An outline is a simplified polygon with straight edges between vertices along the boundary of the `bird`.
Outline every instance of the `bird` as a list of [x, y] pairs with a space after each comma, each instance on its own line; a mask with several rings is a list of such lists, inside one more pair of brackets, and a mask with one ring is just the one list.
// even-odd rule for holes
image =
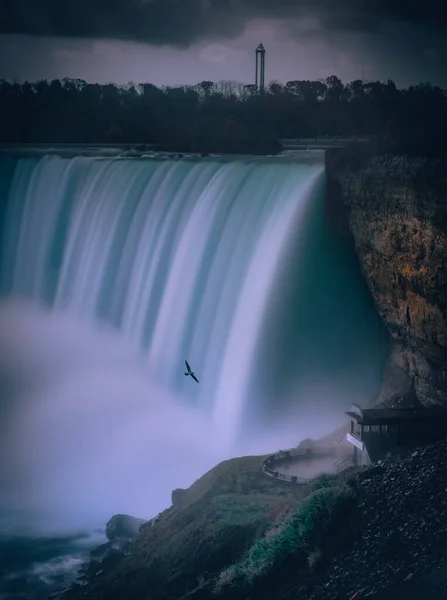
[[186, 369], [187, 367], [187, 372], [184, 373], [185, 376], [191, 376], [198, 384], [199, 382], [199, 381], [192, 370], [191, 370], [190, 366], [186, 360], [185, 359]]

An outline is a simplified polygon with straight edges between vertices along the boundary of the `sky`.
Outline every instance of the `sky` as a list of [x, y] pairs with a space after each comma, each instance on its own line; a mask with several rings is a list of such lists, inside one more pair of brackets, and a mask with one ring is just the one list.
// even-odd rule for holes
[[255, 49], [261, 41], [266, 49], [266, 80], [285, 82], [295, 79], [320, 79], [335, 74], [346, 82], [354, 79], [381, 80], [393, 79], [399, 87], [426, 81], [447, 88], [447, 3], [439, 0], [63, 0], [0, 0], [0, 78], [30, 80], [70, 77], [100, 82], [149, 82], [159, 85], [193, 84], [205, 80], [234, 80], [251, 84], [254, 80]]

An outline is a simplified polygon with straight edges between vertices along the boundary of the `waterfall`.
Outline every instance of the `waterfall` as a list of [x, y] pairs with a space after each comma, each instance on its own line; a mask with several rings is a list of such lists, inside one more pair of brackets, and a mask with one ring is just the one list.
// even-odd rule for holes
[[[333, 233], [325, 211], [323, 162], [318, 156], [253, 158], [67, 157], [45, 155], [0, 159], [0, 386], [3, 391], [0, 420], [0, 510], [22, 507], [36, 522], [102, 523], [116, 511], [150, 517], [168, 505], [172, 488], [186, 487], [220, 460], [245, 453], [264, 453], [296, 444], [300, 439], [327, 434], [343, 422], [343, 413], [353, 401], [366, 405], [378, 388], [388, 343], [351, 247]], [[201, 383], [183, 375], [187, 358]]]
[[[230, 441], [238, 431], [246, 398], [250, 395], [254, 357], [270, 297], [274, 293], [273, 282], [284, 248], [304, 210], [322, 192], [323, 164], [313, 161], [245, 159], [234, 161], [223, 159], [124, 159], [46, 156], [19, 159], [12, 174], [8, 164], [1, 166], [2, 189], [7, 189], [1, 257], [1, 293], [46, 302], [53, 307], [110, 323], [147, 356], [147, 368], [154, 380], [187, 402], [196, 404], [213, 417], [222, 439]], [[186, 357], [202, 381], [199, 386], [182, 375]]]

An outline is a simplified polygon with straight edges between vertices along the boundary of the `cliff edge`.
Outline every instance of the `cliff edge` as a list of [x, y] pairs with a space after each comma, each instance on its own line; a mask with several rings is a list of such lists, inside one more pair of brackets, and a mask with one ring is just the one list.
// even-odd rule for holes
[[384, 379], [378, 402], [390, 405], [421, 404], [447, 404], [447, 160], [389, 155], [375, 155], [362, 148], [350, 148], [340, 151], [328, 151], [326, 158], [328, 195], [327, 199], [332, 222], [347, 235], [352, 235], [361, 267], [382, 318], [394, 343], [394, 349]]

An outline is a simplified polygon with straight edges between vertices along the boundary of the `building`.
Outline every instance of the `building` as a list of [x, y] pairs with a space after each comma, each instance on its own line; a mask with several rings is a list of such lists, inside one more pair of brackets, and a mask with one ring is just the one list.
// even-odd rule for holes
[[432, 443], [447, 436], [447, 407], [427, 407], [392, 409], [388, 408], [380, 408], [362, 409], [358, 404], [352, 404], [351, 411], [347, 412], [351, 422], [350, 431], [346, 435], [346, 441], [354, 446], [354, 464], [361, 466], [370, 464], [385, 456], [388, 452], [417, 446]]
[[265, 57], [266, 51], [262, 43], [256, 48], [256, 53], [255, 82], [256, 90], [262, 93], [265, 91]]

